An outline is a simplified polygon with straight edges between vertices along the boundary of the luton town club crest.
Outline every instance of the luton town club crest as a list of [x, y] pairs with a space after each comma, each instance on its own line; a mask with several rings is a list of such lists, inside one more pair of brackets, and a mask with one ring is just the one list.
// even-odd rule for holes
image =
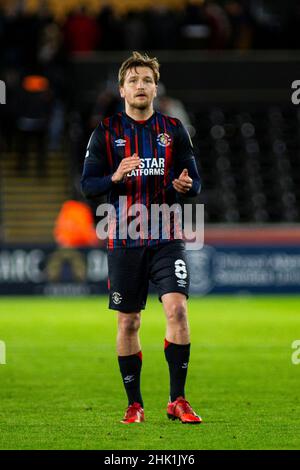
[[158, 144], [164, 147], [166, 147], [171, 144], [171, 140], [170, 136], [166, 133], [162, 133], [158, 135], [157, 140]]

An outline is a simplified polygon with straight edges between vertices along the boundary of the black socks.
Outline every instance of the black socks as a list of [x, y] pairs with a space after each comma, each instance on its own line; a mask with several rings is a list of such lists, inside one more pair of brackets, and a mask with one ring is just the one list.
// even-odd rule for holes
[[[189, 360], [190, 354], [190, 344], [182, 345], [171, 343], [165, 340], [165, 356], [168, 363], [170, 376], [170, 399], [173, 403], [179, 396], [185, 397], [185, 385]], [[142, 365], [142, 352], [127, 356], [118, 356], [119, 367], [128, 399], [128, 406], [135, 402], [140, 403], [142, 407], [144, 406], [141, 394], [140, 385], [140, 377]]]
[[185, 393], [184, 390], [190, 353], [190, 344], [184, 345], [179, 345], [169, 342], [165, 339], [165, 356], [169, 366], [170, 380], [170, 398], [171, 402], [175, 401], [179, 396], [185, 397]]
[[127, 356], [118, 356], [118, 360], [121, 374], [128, 399], [128, 406], [135, 402], [140, 403], [142, 407], [144, 406], [141, 394], [140, 387], [140, 376], [142, 364], [142, 353], [141, 351], [135, 354]]

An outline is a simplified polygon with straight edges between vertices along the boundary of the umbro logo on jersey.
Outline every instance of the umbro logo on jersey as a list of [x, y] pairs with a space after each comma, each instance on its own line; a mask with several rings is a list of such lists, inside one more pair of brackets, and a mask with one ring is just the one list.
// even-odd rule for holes
[[117, 147], [124, 146], [125, 146], [126, 142], [126, 140], [119, 138], [121, 139], [116, 139], [115, 142]]

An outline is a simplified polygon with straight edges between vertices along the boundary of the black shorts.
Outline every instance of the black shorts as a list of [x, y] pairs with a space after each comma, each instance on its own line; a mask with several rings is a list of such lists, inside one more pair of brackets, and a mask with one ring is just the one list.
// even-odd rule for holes
[[150, 279], [158, 290], [159, 299], [161, 302], [161, 296], [167, 293], [176, 292], [183, 293], [188, 299], [189, 281], [189, 272], [184, 242], [178, 240], [163, 243], [154, 247], [147, 247], [119, 248], [112, 250], [108, 250], [108, 275], [109, 297], [109, 308], [126, 313], [137, 312], [145, 308], [148, 293], [149, 283]]

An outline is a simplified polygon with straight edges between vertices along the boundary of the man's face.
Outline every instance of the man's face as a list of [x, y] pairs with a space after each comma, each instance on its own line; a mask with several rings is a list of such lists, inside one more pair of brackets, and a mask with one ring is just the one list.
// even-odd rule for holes
[[155, 84], [153, 72], [149, 67], [138, 66], [138, 67], [129, 69], [126, 74], [123, 86], [120, 87], [120, 91], [121, 97], [125, 99], [125, 100], [129, 106], [138, 109], [143, 110], [151, 107], [157, 92], [157, 85]]

